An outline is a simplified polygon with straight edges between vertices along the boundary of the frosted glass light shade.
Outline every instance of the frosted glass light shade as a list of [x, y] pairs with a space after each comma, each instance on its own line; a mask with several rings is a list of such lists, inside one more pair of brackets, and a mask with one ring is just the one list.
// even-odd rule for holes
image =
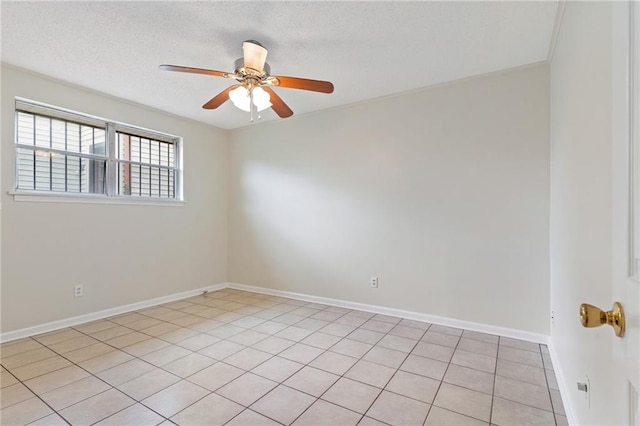
[[[245, 87], [240, 86], [229, 92], [229, 98], [238, 109], [249, 112], [250, 110], [250, 103], [251, 101], [249, 92]], [[259, 112], [272, 106], [269, 94], [263, 89], [259, 87], [255, 87], [253, 90], [253, 102]]]
[[235, 106], [241, 110], [249, 112], [250, 110], [250, 100], [249, 93], [245, 87], [240, 86], [229, 92], [229, 97]]
[[261, 111], [268, 108], [272, 106], [270, 99], [270, 95], [265, 90], [260, 87], [255, 87], [253, 90], [253, 102], [256, 107], [258, 111]]

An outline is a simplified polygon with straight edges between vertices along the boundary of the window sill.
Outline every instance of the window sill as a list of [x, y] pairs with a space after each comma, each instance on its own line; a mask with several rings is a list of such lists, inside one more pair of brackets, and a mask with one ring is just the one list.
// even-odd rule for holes
[[187, 204], [182, 200], [158, 199], [137, 197], [117, 196], [112, 197], [95, 194], [77, 194], [55, 193], [49, 193], [26, 191], [8, 191], [8, 194], [13, 196], [14, 201], [25, 202], [40, 202], [63, 203], [101, 204], [132, 205], [159, 206], [179, 207]]

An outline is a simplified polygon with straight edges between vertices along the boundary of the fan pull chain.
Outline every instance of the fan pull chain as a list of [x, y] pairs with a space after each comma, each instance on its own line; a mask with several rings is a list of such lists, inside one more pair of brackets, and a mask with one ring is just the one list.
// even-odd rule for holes
[[254, 103], [253, 98], [254, 100], [253, 93], [253, 88], [251, 88], [249, 92], [250, 102], [249, 104], [250, 108], [250, 122], [253, 123], [254, 121], [254, 108], [257, 115], [258, 120], [261, 120], [262, 117], [260, 111], [258, 111], [257, 107]]
[[254, 122], [253, 115], [254, 108], [253, 97], [253, 91], [251, 87], [249, 91], [250, 101], [250, 105], [249, 103], [250, 109], [250, 122], [252, 123]]

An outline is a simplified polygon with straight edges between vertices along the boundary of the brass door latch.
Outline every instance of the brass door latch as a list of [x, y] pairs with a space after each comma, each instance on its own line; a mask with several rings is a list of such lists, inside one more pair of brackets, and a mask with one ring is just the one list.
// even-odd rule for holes
[[621, 337], [625, 334], [625, 320], [623, 306], [618, 302], [614, 302], [612, 309], [606, 312], [595, 306], [588, 304], [581, 304], [580, 309], [580, 318], [582, 326], [587, 328], [596, 327], [606, 324], [610, 325], [614, 328], [616, 336]]

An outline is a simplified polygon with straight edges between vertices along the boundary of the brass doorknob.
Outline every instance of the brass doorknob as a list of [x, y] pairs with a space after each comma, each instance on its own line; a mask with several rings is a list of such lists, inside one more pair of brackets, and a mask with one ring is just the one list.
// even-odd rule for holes
[[625, 320], [623, 306], [618, 302], [614, 302], [612, 309], [606, 312], [595, 306], [588, 304], [581, 304], [580, 309], [580, 319], [583, 326], [588, 328], [601, 326], [601, 325], [606, 324], [610, 325], [614, 328], [616, 336], [621, 337], [625, 334]]

